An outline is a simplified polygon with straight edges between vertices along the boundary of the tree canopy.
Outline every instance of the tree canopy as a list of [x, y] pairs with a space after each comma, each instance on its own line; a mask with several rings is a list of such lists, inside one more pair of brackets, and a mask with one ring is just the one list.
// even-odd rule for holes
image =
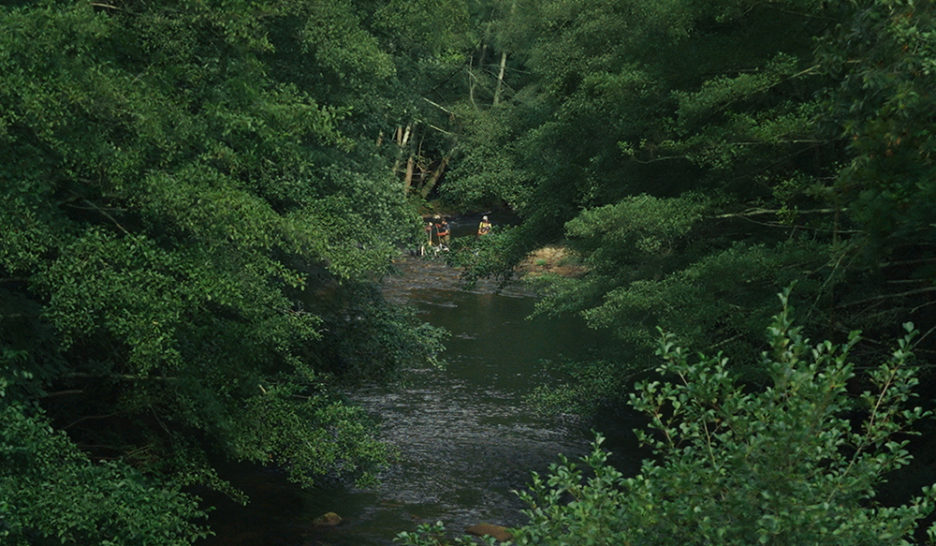
[[[391, 258], [417, 233], [419, 222], [374, 141], [386, 120], [407, 106], [399, 99], [399, 67], [445, 54], [438, 46], [424, 50], [398, 31], [411, 19], [457, 26], [460, 19], [416, 5], [401, 11], [391, 2], [369, 11], [372, 2], [308, 2], [249, 0], [230, 2], [70, 2], [48, 1], [0, 6], [0, 200], [0, 345], [3, 351], [0, 449], [5, 455], [0, 466], [0, 534], [15, 543], [67, 542], [183, 544], [205, 533], [189, 486], [208, 486], [236, 495], [214, 468], [215, 462], [228, 459], [279, 465], [301, 484], [335, 478], [367, 479], [388, 454], [361, 411], [344, 403], [335, 393], [336, 380], [386, 372], [402, 362], [433, 360], [439, 333], [382, 300], [373, 283], [389, 271]], [[91, 498], [109, 499], [86, 512]]]
[[[577, 251], [588, 272], [578, 279], [557, 278], [543, 283], [542, 313], [578, 313], [619, 340], [616, 378], [628, 378], [654, 351], [654, 328], [659, 324], [694, 346], [718, 348], [744, 362], [756, 362], [759, 331], [768, 322], [772, 296], [795, 279], [802, 324], [817, 335], [844, 338], [851, 329], [863, 329], [868, 340], [857, 352], [870, 355], [903, 319], [926, 325], [916, 347], [922, 355], [932, 350], [932, 216], [933, 166], [930, 119], [934, 13], [930, 5], [906, 1], [803, 2], [585, 1], [518, 2], [514, 11], [500, 10], [496, 23], [509, 53], [504, 101], [484, 107], [463, 100], [458, 108], [464, 119], [457, 160], [441, 191], [451, 199], [467, 203], [504, 204], [521, 215], [521, 223], [485, 241], [469, 275], [507, 274], [528, 252], [544, 244], [563, 242]], [[601, 397], [629, 390], [614, 380], [604, 389], [591, 389]], [[763, 372], [756, 365], [744, 371], [753, 379]]]
[[[403, 361], [435, 362], [441, 335], [403, 308], [385, 304], [377, 287], [398, 251], [421, 236], [417, 207], [435, 199], [454, 209], [506, 208], [520, 219], [465, 247], [466, 276], [508, 275], [530, 250], [559, 241], [574, 251], [588, 272], [578, 278], [541, 278], [540, 313], [577, 313], [608, 336], [605, 360], [575, 364], [570, 382], [542, 395], [560, 403], [623, 404], [636, 376], [651, 376], [657, 325], [700, 351], [729, 355], [737, 380], [769, 392], [776, 362], [759, 358], [760, 334], [770, 322], [774, 295], [795, 280], [796, 321], [813, 337], [846, 343], [851, 330], [865, 331], [849, 352], [862, 366], [886, 360], [885, 347], [911, 319], [922, 333], [905, 347], [926, 358], [934, 353], [936, 193], [932, 123], [936, 29], [932, 4], [910, 0], [772, 1], [625, 0], [321, 1], [275, 0], [74, 2], [43, 0], [0, 4], [0, 415], [0, 537], [13, 543], [74, 542], [189, 543], [207, 534], [194, 488], [211, 487], [239, 497], [216, 470], [217, 461], [230, 459], [279, 466], [304, 485], [327, 479], [368, 479], [387, 456], [364, 415], [337, 395], [339, 382], [388, 373]], [[652, 469], [662, 488], [682, 475], [663, 465]], [[85, 513], [73, 498], [108, 499]], [[768, 402], [744, 395], [745, 412]], [[856, 509], [843, 522], [874, 516]]]

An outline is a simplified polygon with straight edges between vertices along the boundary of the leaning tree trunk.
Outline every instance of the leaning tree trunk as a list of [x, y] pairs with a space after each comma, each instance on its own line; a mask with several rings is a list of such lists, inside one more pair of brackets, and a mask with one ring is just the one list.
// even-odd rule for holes
[[423, 198], [426, 198], [436, 185], [444, 172], [451, 157], [451, 151], [442, 158], [442, 159], [438, 167], [433, 172], [428, 181], [424, 184], [420, 190], [420, 193]]

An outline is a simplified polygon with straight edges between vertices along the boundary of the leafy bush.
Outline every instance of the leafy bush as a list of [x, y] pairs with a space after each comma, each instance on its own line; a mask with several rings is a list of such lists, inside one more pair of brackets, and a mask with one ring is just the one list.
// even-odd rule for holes
[[[121, 461], [105, 461], [95, 464], [60, 430], [55, 430], [41, 409], [17, 401], [10, 391], [16, 388], [17, 378], [4, 370], [0, 377], [0, 419], [5, 424], [0, 429], [0, 543], [21, 545], [58, 544], [64, 543], [114, 545], [122, 544], [161, 545], [190, 544], [209, 534], [203, 522], [207, 514], [199, 507], [199, 499], [182, 491], [177, 485], [162, 483], [143, 474]], [[0, 364], [7, 365], [9, 352], [0, 357]]]
[[[770, 349], [761, 355], [773, 385], [756, 391], [744, 387], [728, 370], [726, 358], [700, 355], [690, 361], [689, 352], [675, 344], [673, 336], [664, 333], [658, 353], [665, 363], [657, 369], [663, 379], [639, 383], [630, 398], [631, 405], [649, 418], [649, 431], [637, 431], [641, 442], [653, 449], [655, 457], [644, 462], [638, 475], [628, 478], [608, 463], [609, 453], [600, 448], [603, 438], [599, 433], [590, 453], [577, 463], [561, 457], [545, 477], [534, 473], [531, 488], [518, 494], [527, 505], [529, 523], [514, 531], [515, 544], [613, 545], [624, 544], [894, 544], [910, 542], [921, 520], [933, 512], [936, 492], [931, 486], [902, 506], [883, 506], [875, 501], [876, 490], [888, 473], [909, 463], [905, 437], [911, 424], [930, 414], [919, 407], [905, 409], [917, 381], [911, 361], [910, 342], [915, 332], [909, 322], [891, 357], [868, 375], [873, 386], [854, 399], [845, 386], [856, 378], [848, 353], [860, 337], [854, 332], [841, 347], [826, 341], [811, 346], [792, 321], [788, 290], [780, 295], [784, 306], [767, 331]], [[431, 545], [446, 540], [439, 524], [399, 535], [397, 540], [407, 545]], [[929, 540], [936, 539], [936, 524], [928, 530]]]
[[[811, 346], [792, 323], [787, 291], [781, 296], [784, 306], [767, 331], [771, 349], [762, 356], [773, 386], [750, 393], [728, 373], [726, 358], [700, 356], [695, 361], [666, 334], [658, 352], [665, 362], [657, 371], [673, 380], [641, 382], [631, 396], [631, 406], [650, 417], [650, 432], [638, 431], [641, 441], [655, 450], [656, 460], [645, 460], [638, 475], [628, 478], [607, 464], [608, 453], [602, 450], [600, 434], [580, 466], [564, 458], [544, 477], [535, 474], [530, 490], [519, 494], [527, 504], [530, 522], [515, 534], [518, 544], [657, 544], [690, 543], [725, 544], [894, 544], [910, 540], [920, 520], [934, 511], [934, 489], [925, 487], [922, 495], [901, 506], [887, 507], [875, 504], [875, 488], [885, 481], [886, 474], [908, 463], [907, 440], [901, 438], [911, 424], [929, 414], [920, 408], [904, 409], [917, 382], [908, 346], [914, 331], [910, 323], [892, 356], [869, 375], [875, 388], [864, 391], [856, 401], [848, 395], [845, 385], [856, 377], [847, 354], [859, 337], [856, 332], [840, 348], [827, 341]], [[936, 538], [936, 526], [929, 529], [930, 538]]]
[[442, 544], [457, 546], [462, 546], [475, 545], [480, 543], [491, 546], [497, 544], [496, 540], [492, 537], [486, 537], [477, 540], [467, 536], [456, 537], [450, 541], [446, 536], [445, 526], [442, 522], [438, 521], [431, 524], [427, 523], [420, 525], [415, 532], [400, 532], [394, 540], [395, 544], [400, 544], [404, 546], [434, 546]]

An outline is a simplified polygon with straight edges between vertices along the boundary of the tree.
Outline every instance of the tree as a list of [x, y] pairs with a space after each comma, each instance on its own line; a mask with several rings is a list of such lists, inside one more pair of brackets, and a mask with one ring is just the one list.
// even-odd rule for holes
[[[202, 515], [183, 488], [208, 485], [242, 499], [215, 470], [216, 462], [229, 459], [276, 465], [306, 486], [324, 479], [369, 479], [388, 454], [362, 410], [347, 405], [335, 388], [341, 380], [389, 373], [403, 361], [431, 361], [438, 350], [439, 333], [381, 298], [374, 282], [389, 272], [398, 246], [416, 238], [420, 225], [372, 144], [367, 117], [354, 111], [359, 102], [378, 104], [395, 74], [392, 60], [353, 3], [312, 4], [288, 1], [74, 3], [51, 1], [0, 6], [0, 144], [0, 349], [18, 357], [4, 360], [3, 378], [17, 378], [1, 409], [17, 425], [2, 436], [4, 451], [20, 454], [0, 461], [5, 512], [16, 540], [124, 541], [145, 543], [188, 542], [205, 533], [201, 526], [185, 522]], [[115, 496], [94, 514], [79, 515], [65, 504], [77, 494]], [[63, 478], [55, 495], [44, 497], [41, 476]], [[150, 496], [156, 499], [150, 509], [133, 503]], [[127, 525], [129, 535], [111, 533]]]
[[[768, 320], [772, 294], [795, 278], [800, 280], [800, 299], [817, 299], [834, 241], [824, 222], [834, 213], [807, 189], [828, 184], [832, 168], [815, 148], [828, 140], [816, 120], [821, 100], [817, 93], [827, 81], [816, 65], [812, 40], [829, 26], [823, 6], [800, 2], [745, 4], [592, 0], [587, 2], [544, 2], [517, 11], [537, 14], [518, 21], [514, 64], [525, 73], [509, 103], [467, 125], [462, 152], [443, 191], [470, 203], [503, 201], [523, 218], [520, 225], [487, 244], [469, 275], [507, 273], [531, 249], [561, 240], [577, 251], [590, 271], [579, 279], [544, 279], [540, 285], [546, 296], [537, 309], [544, 313], [580, 313], [593, 327], [606, 329], [615, 343], [617, 380], [593, 393], [626, 392], [626, 380], [654, 350], [653, 327], [658, 324], [696, 344], [710, 339], [743, 362], [754, 362], [759, 331]], [[816, 272], [803, 279], [803, 270]]]
[[666, 2], [589, 0], [585, 2], [541, 2], [517, 11], [536, 14], [518, 21], [512, 58], [519, 88], [494, 111], [470, 118], [460, 142], [461, 153], [442, 191], [466, 203], [504, 202], [522, 217], [521, 224], [484, 244], [468, 275], [507, 274], [530, 250], [559, 241], [577, 251], [589, 272], [577, 279], [541, 279], [541, 313], [578, 313], [617, 341], [612, 352], [622, 356], [596, 375], [614, 378], [604, 388], [580, 389], [620, 402], [626, 383], [653, 351], [656, 324], [695, 345], [713, 344], [746, 365], [749, 379], [765, 378], [756, 360], [759, 332], [768, 319], [772, 294], [795, 279], [800, 320], [806, 329], [832, 339], [860, 327], [868, 341], [857, 352], [870, 358], [901, 321], [911, 319], [924, 326], [918, 351], [931, 351], [932, 299], [931, 196], [932, 163], [928, 125], [933, 7], [912, 2]]
[[822, 41], [819, 50], [821, 63], [837, 83], [828, 92], [829, 121], [835, 126], [848, 151], [830, 190], [830, 201], [842, 209], [843, 222], [837, 227], [857, 227], [842, 255], [842, 263], [853, 265], [847, 280], [855, 291], [841, 292], [838, 312], [850, 316], [855, 324], [870, 330], [882, 323], [908, 317], [924, 325], [933, 322], [933, 227], [936, 223], [930, 203], [934, 196], [934, 139], [926, 114], [932, 107], [933, 95], [927, 91], [936, 77], [931, 67], [936, 57], [936, 13], [931, 3], [867, 1], [854, 3], [853, 13]]
[[[93, 543], [98, 544], [188, 544], [209, 534], [201, 521], [207, 515], [198, 505], [198, 498], [180, 491], [177, 485], [161, 482], [120, 461], [94, 463], [70, 441], [63, 431], [54, 429], [42, 410], [19, 399], [14, 392], [22, 386], [23, 373], [6, 375], [0, 376], [0, 413], [4, 426], [0, 432], [0, 453], [4, 462], [0, 468], [0, 536], [5, 544]], [[5, 365], [24, 355], [7, 351], [1, 359]]]

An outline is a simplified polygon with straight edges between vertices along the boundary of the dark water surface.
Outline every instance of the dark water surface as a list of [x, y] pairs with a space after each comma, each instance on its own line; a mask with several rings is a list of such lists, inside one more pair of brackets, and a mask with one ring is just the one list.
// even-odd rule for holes
[[[400, 384], [364, 386], [349, 394], [350, 398], [380, 418], [383, 439], [396, 447], [401, 460], [381, 476], [381, 484], [372, 490], [342, 488], [301, 491], [290, 485], [276, 472], [244, 472], [239, 483], [253, 498], [245, 509], [221, 506], [212, 521], [218, 534], [210, 544], [365, 545], [390, 545], [397, 532], [414, 529], [418, 523], [441, 520], [454, 532], [474, 523], [487, 522], [510, 526], [523, 523], [522, 505], [511, 490], [522, 489], [530, 480], [530, 471], [544, 472], [561, 452], [571, 457], [583, 454], [592, 438], [588, 425], [571, 416], [540, 416], [522, 400], [549, 373], [542, 360], [585, 356], [597, 342], [596, 336], [575, 320], [528, 319], [536, 299], [518, 287], [500, 289], [495, 282], [483, 282], [467, 290], [458, 283], [457, 272], [439, 262], [410, 258], [400, 263], [401, 275], [386, 282], [387, 298], [416, 306], [423, 320], [451, 331], [446, 350], [447, 369], [406, 369]], [[315, 529], [311, 519], [331, 510], [345, 518], [340, 527]]]

